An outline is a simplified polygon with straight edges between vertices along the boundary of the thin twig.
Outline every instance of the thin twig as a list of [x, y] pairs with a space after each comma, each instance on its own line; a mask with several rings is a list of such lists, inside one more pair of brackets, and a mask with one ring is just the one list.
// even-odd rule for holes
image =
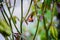
[[43, 14], [43, 18], [44, 28], [46, 32], [46, 36], [47, 40], [48, 40], [48, 31], [46, 25], [45, 18]]
[[[34, 40], [35, 40], [37, 33], [39, 25], [39, 16], [37, 15], [37, 19], [38, 17], [37, 21], [38, 19], [36, 31], [34, 36], [33, 39]], [[37, 5], [36, 0], [34, 0], [35, 11], [36, 13], [37, 14]]]
[[29, 13], [32, 3], [33, 0], [31, 0], [29, 8], [24, 18], [22, 19], [26, 21], [25, 22], [27, 21], [25, 20], [27, 16]]
[[23, 0], [21, 0], [21, 17], [20, 28], [21, 34], [22, 32], [22, 28], [23, 16]]
[[42, 13], [43, 19], [44, 27], [46, 34], [46, 40], [48, 40], [48, 31], [46, 26], [46, 22], [45, 19], [44, 14], [46, 10], [46, 6], [44, 11], [45, 1], [45, 0], [44, 1], [42, 10], [43, 12]]
[[8, 6], [6, 2], [6, 5], [8, 9], [10, 15], [13, 23], [18, 33], [21, 35], [21, 34], [17, 28], [13, 21], [12, 14], [10, 11], [9, 7]]
[[9, 24], [8, 23], [2, 10], [1, 11], [2, 14], [4, 19], [9, 26]]
[[[13, 30], [12, 27], [11, 20], [9, 18], [9, 23], [11, 28], [12, 36], [13, 40], [14, 40]], [[6, 5], [8, 9], [9, 13], [10, 13], [10, 12], [7, 2]]]
[[[6, 17], [7, 17], [8, 21], [10, 20], [3, 6], [3, 10], [5, 15], [6, 15]], [[9, 25], [9, 26], [11, 26]], [[8, 23], [9, 24], [9, 23]]]
[[8, 9], [10, 15], [13, 23], [18, 33], [21, 35], [21, 34], [17, 28], [13, 21], [12, 15], [9, 8], [8, 7], [7, 2], [6, 5]]
[[[21, 18], [20, 27], [21, 35], [22, 33], [22, 29], [23, 17], [23, 0], [21, 0]], [[22, 37], [21, 40], [23, 40]]]
[[25, 17], [23, 18], [26, 18], [29, 13], [32, 3], [33, 0], [31, 0], [30, 5]]
[[[8, 25], [11, 26], [12, 29], [12, 26], [10, 20], [9, 21], [10, 25], [8, 23], [3, 13], [4, 11], [5, 15], [6, 13], [4, 9], [3, 5], [2, 3], [3, 11], [1, 10], [2, 14], [4, 18], [4, 19]], [[12, 34], [13, 32], [11, 28]], [[14, 40], [14, 38], [12, 39]], [[7, 18], [8, 18], [8, 17], [7, 16]]]
[[[21, 35], [21, 34], [17, 28], [13, 21], [12, 15], [10, 11], [10, 9], [7, 4], [6, 2], [6, 5], [8, 9], [10, 16], [15, 27], [18, 33]], [[13, 31], [13, 30], [12, 29], [12, 31]], [[12, 33], [12, 35], [13, 35], [13, 34]], [[14, 38], [13, 37], [13, 39], [14, 39]]]
[[12, 15], [13, 13], [15, 8], [16, 0], [14, 0], [14, 5], [12, 11]]
[[[48, 27], [48, 31], [49, 29], [52, 24], [54, 14], [53, 10], [55, 9], [53, 8], [52, 8], [51, 12], [52, 10], [51, 17], [51, 21]], [[54, 3], [53, 2], [53, 7], [54, 7]]]
[[38, 18], [37, 21], [38, 19], [36, 31], [34, 36], [33, 39], [34, 40], [35, 40], [35, 36], [36, 37], [39, 25], [39, 16]]

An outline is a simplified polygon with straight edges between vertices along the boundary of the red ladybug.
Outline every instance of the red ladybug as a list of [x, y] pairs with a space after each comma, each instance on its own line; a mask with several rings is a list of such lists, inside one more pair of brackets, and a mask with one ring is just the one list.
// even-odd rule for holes
[[31, 17], [29, 17], [28, 20], [29, 22], [33, 22], [33, 18]]
[[30, 14], [27, 19], [27, 21], [32, 22], [33, 22], [33, 14]]

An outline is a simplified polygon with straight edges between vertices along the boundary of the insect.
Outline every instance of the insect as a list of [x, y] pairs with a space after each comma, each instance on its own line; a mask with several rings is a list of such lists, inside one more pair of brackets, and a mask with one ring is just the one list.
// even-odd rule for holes
[[28, 21], [31, 22], [33, 22], [33, 17], [31, 15], [29, 18], [28, 16]]
[[27, 21], [32, 22], [33, 22], [33, 18], [34, 12], [33, 12], [28, 16]]

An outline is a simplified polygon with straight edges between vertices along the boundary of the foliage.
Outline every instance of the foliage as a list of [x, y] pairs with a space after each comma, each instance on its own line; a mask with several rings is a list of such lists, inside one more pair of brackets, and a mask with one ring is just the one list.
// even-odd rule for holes
[[56, 27], [52, 26], [51, 25], [49, 32], [50, 30], [51, 35], [50, 33], [51, 37], [54, 37], [54, 39], [58, 40], [57, 36], [58, 38], [58, 33]]
[[4, 34], [3, 35], [3, 36], [7, 36], [11, 35], [11, 29], [9, 25], [6, 25], [8, 24], [4, 21], [6, 20], [0, 20], [0, 33]]
[[[14, 6], [11, 14], [10, 8], [11, 9], [12, 8], [8, 7], [8, 3], [6, 3], [6, 6], [8, 10], [10, 17], [8, 17], [8, 16], [5, 9], [3, 8], [5, 7], [2, 8], [3, 10], [2, 14], [4, 18], [4, 20], [0, 20], [0, 33], [4, 36], [10, 36], [12, 33], [12, 36], [11, 36], [13, 40], [14, 40], [15, 35], [14, 37], [13, 27], [12, 29], [13, 25], [12, 27], [12, 22], [17, 31], [19, 35], [19, 38], [21, 38], [21, 40], [24, 39], [29, 40], [27, 39], [32, 40], [33, 39], [34, 40], [38, 38], [35, 36], [40, 35], [38, 36], [42, 39], [40, 40], [52, 40], [53, 39], [58, 40], [58, 31], [55, 25], [54, 26], [55, 22], [53, 22], [53, 19], [55, 15], [56, 17], [58, 13], [57, 12], [56, 6], [58, 5], [56, 5], [58, 1], [59, 3], [60, 1], [59, 0], [56, 2], [55, 2], [51, 0], [44, 0], [41, 4], [41, 0], [36, 0], [38, 1], [34, 0], [31, 0], [29, 8], [27, 13], [25, 17], [23, 17], [23, 0], [21, 0], [21, 16], [20, 14], [21, 18], [22, 19], [20, 19], [15, 16], [12, 15], [14, 11], [15, 7], [16, 0], [14, 2]], [[18, 29], [16, 25], [16, 21], [17, 23], [16, 19], [18, 19], [18, 20], [20, 23], [20, 32]], [[29, 23], [33, 23], [31, 24], [33, 25], [30, 24], [29, 27], [30, 28], [23, 26], [23, 22], [27, 23], [28, 26]], [[30, 7], [32, 12], [31, 12], [29, 16]], [[24, 33], [28, 32], [29, 34], [29, 35]], [[51, 5], [51, 3], [52, 4], [52, 8]], [[33, 6], [32, 4], [33, 2]], [[52, 2], [53, 2], [54, 3], [52, 3]], [[3, 5], [3, 4], [2, 3], [2, 5]], [[6, 20], [6, 18], [7, 18], [7, 19]], [[34, 20], [34, 18], [35, 18], [35, 19]], [[30, 20], [30, 21], [29, 22], [29, 20]], [[32, 20], [34, 21], [31, 21]], [[34, 22], [35, 22], [35, 23], [34, 24]], [[53, 26], [52, 27], [52, 25], [53, 25]], [[27, 35], [29, 36], [26, 36]], [[51, 36], [51, 39], [50, 38]]]

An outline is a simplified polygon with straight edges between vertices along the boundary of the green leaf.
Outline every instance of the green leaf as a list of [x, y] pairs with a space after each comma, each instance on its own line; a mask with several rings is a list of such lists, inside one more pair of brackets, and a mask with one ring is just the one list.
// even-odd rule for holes
[[58, 38], [58, 35], [57, 28], [53, 26], [51, 26], [49, 32], [50, 30], [50, 34], [56, 39]]
[[33, 12], [34, 10], [35, 12], [35, 6], [33, 4], [31, 8]]
[[4, 30], [2, 26], [0, 26], [0, 32], [3, 32]]
[[51, 11], [47, 9], [45, 15], [44, 15], [47, 20], [50, 21], [51, 20], [51, 16], [52, 12]]
[[41, 39], [42, 40], [46, 40], [46, 37], [45, 32], [46, 31], [42, 30], [40, 35]]
[[57, 7], [55, 3], [54, 4], [53, 11], [55, 16], [57, 16], [58, 12], [57, 13], [57, 8], [55, 7]]
[[14, 16], [12, 18], [15, 25], [16, 23], [16, 18], [18, 17]]
[[1, 33], [5, 36], [9, 36], [11, 34], [11, 30], [10, 26], [8, 26], [6, 22], [4, 21], [6, 20], [0, 20], [0, 33]]
[[38, 9], [38, 15], [41, 15], [42, 14], [42, 10], [40, 9]]
[[52, 0], [45, 0], [45, 7], [46, 5], [49, 9], [50, 7], [50, 3], [51, 5]]
[[16, 20], [17, 18], [18, 17], [14, 16], [11, 18], [9, 19], [13, 19], [14, 24], [16, 24]]

